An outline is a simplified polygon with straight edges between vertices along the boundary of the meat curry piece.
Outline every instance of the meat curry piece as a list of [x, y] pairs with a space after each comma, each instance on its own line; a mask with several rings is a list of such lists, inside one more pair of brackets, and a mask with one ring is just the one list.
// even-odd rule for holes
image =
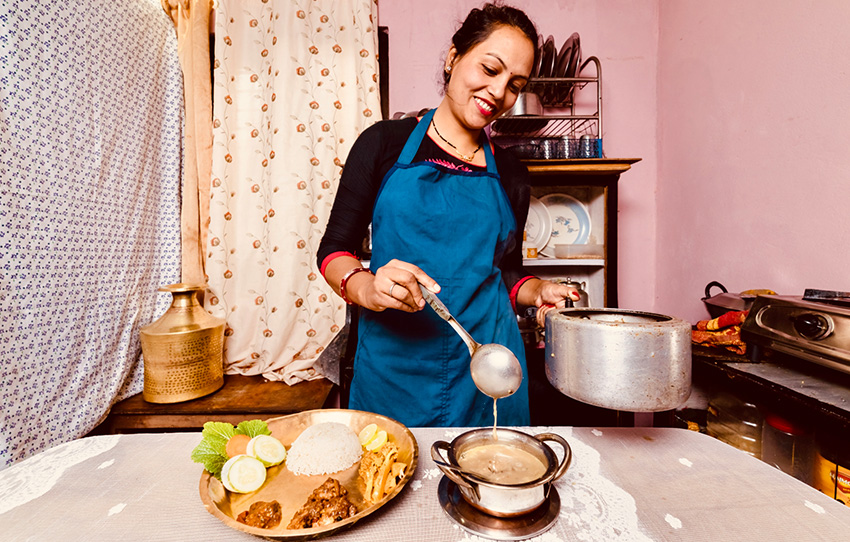
[[314, 490], [306, 502], [294, 515], [288, 526], [288, 529], [298, 529], [324, 526], [351, 517], [357, 513], [357, 509], [347, 498], [348, 491], [336, 479], [328, 478], [323, 484]]
[[277, 500], [269, 502], [259, 501], [252, 504], [247, 511], [244, 511], [238, 515], [237, 520], [238, 521], [249, 526], [270, 529], [278, 526], [282, 518], [281, 507]]

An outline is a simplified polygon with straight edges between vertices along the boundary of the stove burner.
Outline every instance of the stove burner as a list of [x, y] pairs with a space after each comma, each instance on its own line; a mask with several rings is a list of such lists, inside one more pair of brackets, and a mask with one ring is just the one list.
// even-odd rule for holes
[[806, 298], [787, 296], [761, 295], [757, 297], [741, 329], [741, 337], [747, 343], [749, 355], [752, 361], [761, 361], [763, 350], [771, 350], [850, 374], [850, 309], [841, 305], [844, 299], [850, 300], [846, 293], [815, 290], [806, 290]]
[[554, 485], [550, 489], [549, 496], [540, 507], [524, 515], [511, 518], [499, 518], [485, 514], [468, 503], [463, 497], [457, 485], [443, 475], [438, 487], [438, 495], [441, 506], [450, 519], [469, 532], [476, 535], [496, 540], [522, 540], [539, 535], [551, 528], [557, 519], [560, 509], [560, 498]]

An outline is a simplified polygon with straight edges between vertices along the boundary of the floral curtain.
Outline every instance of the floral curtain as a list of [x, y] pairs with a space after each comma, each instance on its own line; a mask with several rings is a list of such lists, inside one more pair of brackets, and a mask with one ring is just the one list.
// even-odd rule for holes
[[209, 236], [206, 266], [210, 285], [205, 307], [213, 314], [227, 319], [225, 347], [226, 373], [260, 375], [292, 384], [321, 376], [314, 366], [319, 355], [345, 323], [344, 303], [327, 285], [316, 268], [316, 252], [330, 212], [342, 166], [352, 143], [362, 130], [381, 116], [377, 75], [377, 8], [374, 0], [219, 0], [217, 7], [214, 70], [213, 149]]

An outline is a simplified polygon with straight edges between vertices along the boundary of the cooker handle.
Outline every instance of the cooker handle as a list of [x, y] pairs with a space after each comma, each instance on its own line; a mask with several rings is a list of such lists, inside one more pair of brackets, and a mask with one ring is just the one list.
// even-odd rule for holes
[[448, 453], [450, 446], [448, 442], [439, 440], [433, 443], [431, 449], [431, 456], [437, 466], [442, 472], [446, 476], [452, 481], [458, 485], [466, 488], [473, 492], [476, 499], [480, 499], [480, 495], [477, 484], [471, 483], [453, 471], [442, 465], [449, 465], [451, 464], [441, 451]]
[[[536, 319], [538, 307], [528, 307], [525, 313], [525, 317], [531, 319]], [[571, 298], [567, 297], [565, 300], [565, 308], [574, 308], [574, 302]], [[547, 303], [544, 303], [541, 308], [555, 308], [555, 305]]]
[[572, 457], [571, 448], [565, 439], [559, 435], [554, 433], [541, 433], [534, 436], [541, 441], [553, 441], [558, 443], [563, 449], [564, 453], [564, 457], [550, 481], [553, 482], [559, 479], [568, 469], [571, 463]]

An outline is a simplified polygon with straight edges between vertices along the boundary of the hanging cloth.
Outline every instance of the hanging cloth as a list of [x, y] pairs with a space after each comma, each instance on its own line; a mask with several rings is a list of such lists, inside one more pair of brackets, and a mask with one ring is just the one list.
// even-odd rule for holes
[[161, 0], [162, 7], [171, 17], [176, 29], [179, 57], [183, 75], [183, 88], [185, 108], [183, 179], [181, 207], [181, 228], [182, 282], [200, 285], [206, 284], [203, 248], [207, 241], [207, 230], [209, 223], [209, 208], [212, 155], [212, 114], [210, 64], [210, 22], [211, 0]]
[[212, 170], [209, 237], [206, 265], [210, 288], [204, 305], [214, 316], [226, 318], [225, 363], [226, 374], [258, 375], [290, 384], [323, 377], [317, 360], [345, 323], [345, 304], [322, 278], [315, 257], [334, 201], [342, 165], [359, 133], [380, 117], [380, 106], [377, 70], [377, 9], [374, 0], [222, 0], [217, 3], [216, 27]]
[[[527, 375], [523, 344], [501, 272], [497, 266], [517, 225], [498, 175], [490, 145], [484, 144], [487, 172], [461, 172], [430, 162], [412, 162], [434, 115], [433, 109], [421, 120], [406, 143], [398, 160], [383, 180], [374, 208], [372, 268], [377, 269], [394, 258], [416, 264], [441, 285], [440, 299], [478, 342], [503, 344], [514, 352]], [[476, 389], [469, 372], [470, 356], [467, 346], [447, 323], [428, 307], [414, 314], [389, 309], [382, 312], [362, 311], [349, 407], [384, 414], [410, 426], [480, 426], [493, 424], [493, 400]], [[499, 425], [529, 425], [528, 385], [525, 379], [517, 393], [499, 401]]]

